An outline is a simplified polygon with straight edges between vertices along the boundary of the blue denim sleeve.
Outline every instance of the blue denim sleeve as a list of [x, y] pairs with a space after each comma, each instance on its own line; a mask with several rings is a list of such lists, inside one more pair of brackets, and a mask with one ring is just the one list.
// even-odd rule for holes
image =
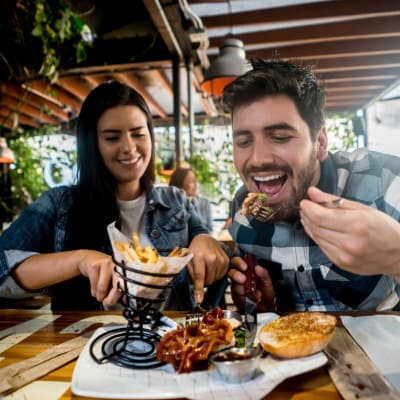
[[11, 270], [22, 261], [36, 253], [47, 253], [62, 250], [62, 232], [66, 230], [62, 228], [62, 224], [59, 218], [62, 214], [62, 210], [59, 205], [64, 189], [63, 188], [52, 189], [45, 193], [38, 199], [29, 205], [19, 216], [0, 236], [0, 283], [4, 281], [9, 275]]

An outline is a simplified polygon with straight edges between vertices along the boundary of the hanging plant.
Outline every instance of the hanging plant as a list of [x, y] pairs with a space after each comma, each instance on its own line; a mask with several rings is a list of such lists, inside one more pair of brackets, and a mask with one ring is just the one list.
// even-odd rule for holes
[[50, 1], [40, 0], [18, 0], [13, 8], [10, 4], [3, 10], [3, 14], [0, 18], [0, 22], [3, 26], [2, 36], [3, 40], [0, 61], [0, 71], [7, 70], [10, 79], [24, 80], [30, 78], [45, 77], [50, 83], [57, 79], [60, 70], [75, 66], [87, 59], [86, 49], [92, 44], [93, 37], [89, 28], [67, 4], [65, 0], [54, 0]]

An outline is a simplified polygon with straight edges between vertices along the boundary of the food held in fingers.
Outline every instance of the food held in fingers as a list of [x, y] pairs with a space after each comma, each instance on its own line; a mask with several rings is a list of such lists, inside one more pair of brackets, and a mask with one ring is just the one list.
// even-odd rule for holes
[[266, 194], [262, 193], [248, 193], [248, 194], [244, 201], [242, 205], [241, 214], [247, 216], [254, 216], [258, 220], [263, 222], [268, 220], [273, 215], [274, 211], [271, 207], [268, 206], [268, 198]]

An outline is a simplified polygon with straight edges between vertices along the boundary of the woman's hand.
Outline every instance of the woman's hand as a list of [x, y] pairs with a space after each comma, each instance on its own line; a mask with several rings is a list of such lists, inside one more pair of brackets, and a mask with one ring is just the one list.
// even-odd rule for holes
[[382, 212], [357, 202], [343, 199], [338, 208], [328, 208], [318, 204], [323, 201], [333, 200], [338, 197], [323, 192], [313, 187], [309, 189], [308, 194], [311, 200], [303, 200], [300, 204], [300, 213], [301, 221], [307, 234], [313, 239], [332, 262], [338, 266], [353, 273], [364, 275], [384, 274], [389, 275], [399, 280], [400, 274], [400, 226], [399, 222]]
[[94, 297], [105, 306], [111, 306], [117, 303], [122, 295], [118, 285], [118, 276], [114, 271], [115, 265], [112, 260], [112, 257], [104, 253], [92, 250], [81, 250], [82, 257], [78, 264], [78, 267], [81, 274], [89, 278], [90, 283], [91, 295]]
[[92, 250], [74, 250], [62, 252], [33, 255], [25, 260], [14, 269], [13, 276], [17, 283], [26, 290], [36, 291], [70, 279], [81, 274], [90, 280], [91, 295], [106, 306], [110, 306], [116, 304], [122, 295], [118, 287], [118, 278], [114, 270], [114, 265], [111, 256], [101, 252]]
[[[255, 273], [257, 277], [256, 285], [256, 289], [252, 296], [257, 303], [257, 312], [265, 312], [274, 310], [275, 306], [275, 292], [268, 271], [264, 268], [256, 264]], [[244, 311], [245, 299], [244, 286], [246, 279], [245, 271], [246, 271], [248, 267], [245, 261], [239, 257], [233, 257], [231, 261], [232, 267], [230, 270], [228, 275], [231, 280], [231, 295], [235, 305], [242, 314]]]
[[195, 237], [190, 244], [188, 251], [194, 255], [187, 268], [193, 282], [195, 301], [200, 304], [203, 300], [204, 294], [204, 286], [209, 285], [215, 281], [224, 277], [228, 271], [229, 259], [227, 255], [217, 240], [206, 234], [200, 234]]

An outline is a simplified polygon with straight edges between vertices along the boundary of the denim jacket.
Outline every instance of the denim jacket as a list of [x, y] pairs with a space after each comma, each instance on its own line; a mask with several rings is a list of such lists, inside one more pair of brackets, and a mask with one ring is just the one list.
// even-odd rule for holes
[[[69, 213], [73, 200], [71, 187], [62, 187], [52, 188], [27, 207], [13, 223], [0, 236], [0, 297], [13, 298], [20, 298], [32, 296], [32, 292], [26, 291], [15, 282], [10, 274], [15, 267], [27, 258], [35, 254], [42, 253], [61, 252], [66, 249], [66, 229]], [[207, 229], [182, 190], [167, 186], [152, 186], [148, 193], [146, 201], [144, 222], [146, 231], [155, 248], [160, 249], [160, 254], [165, 255], [176, 246], [187, 247], [195, 236], [202, 233], [207, 233]], [[185, 268], [180, 275], [174, 279], [173, 290], [178, 297], [174, 304], [170, 304], [167, 308], [190, 309], [192, 304], [189, 279]], [[111, 244], [107, 242], [97, 250], [108, 254], [112, 254]]]

